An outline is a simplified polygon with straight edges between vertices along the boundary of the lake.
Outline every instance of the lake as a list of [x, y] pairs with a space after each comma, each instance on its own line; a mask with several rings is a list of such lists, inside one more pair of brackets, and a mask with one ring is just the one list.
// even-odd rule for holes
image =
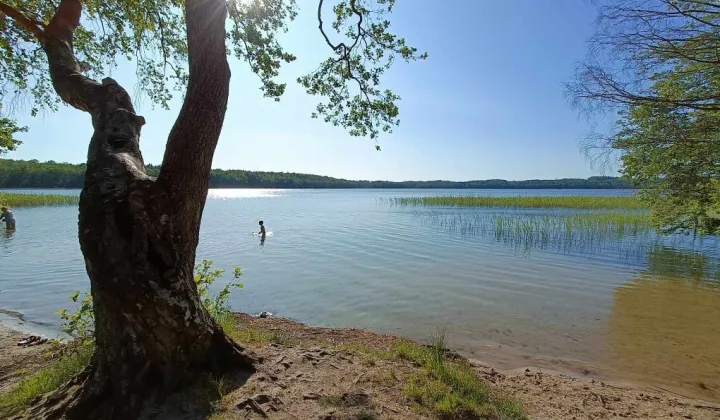
[[[358, 327], [424, 340], [444, 328], [451, 345], [471, 357], [504, 369], [536, 366], [600, 378], [608, 377], [662, 387], [685, 395], [720, 401], [720, 291], [719, 287], [720, 247], [716, 239], [677, 235], [669, 237], [630, 236], [566, 243], [560, 237], [546, 241], [543, 246], [519, 244], [487, 232], [460, 230], [446, 220], [485, 212], [492, 217], [520, 210], [482, 210], [470, 208], [421, 208], [389, 205], [385, 199], [396, 197], [461, 194], [510, 196], [523, 195], [631, 195], [633, 191], [617, 190], [263, 190], [229, 189], [210, 191], [202, 223], [198, 259], [208, 259], [229, 272], [236, 266], [243, 268], [245, 288], [232, 295], [233, 308], [252, 313], [267, 311], [318, 326]], [[58, 309], [73, 307], [67, 297], [75, 290], [87, 291], [89, 287], [77, 239], [77, 209], [73, 207], [15, 208], [18, 230], [13, 236], [0, 235], [0, 309], [5, 310], [4, 322], [11, 322], [10, 311], [22, 314], [23, 327], [55, 336], [59, 331]], [[250, 233], [258, 230], [258, 219], [274, 234], [262, 244]], [[554, 212], [550, 210], [534, 209], [533, 215]]]

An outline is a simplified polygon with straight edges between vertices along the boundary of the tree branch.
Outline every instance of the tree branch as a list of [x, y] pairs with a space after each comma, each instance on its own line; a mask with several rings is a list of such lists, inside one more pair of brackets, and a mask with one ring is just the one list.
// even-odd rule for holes
[[[92, 113], [97, 113], [98, 101], [97, 93], [101, 85], [97, 82], [83, 75], [81, 68], [74, 54], [73, 43], [74, 32], [79, 25], [82, 9], [82, 0], [61, 0], [55, 13], [45, 31], [45, 36], [40, 40], [42, 47], [48, 58], [50, 74], [55, 90], [64, 101], [75, 108]], [[122, 107], [129, 111], [134, 112], [129, 96], [122, 101]]]
[[324, 29], [324, 23], [322, 19], [322, 11], [324, 0], [319, 0], [317, 12], [318, 27], [326, 42], [339, 56], [335, 63], [344, 62], [347, 74], [346, 79], [355, 81], [358, 85], [360, 92], [368, 103], [372, 102], [367, 92], [367, 88], [366, 84], [353, 74], [351, 64], [351, 54], [361, 40], [366, 41], [366, 32], [362, 26], [364, 17], [362, 12], [357, 9], [356, 4], [356, 0], [350, 0], [349, 4], [352, 12], [358, 17], [357, 30], [353, 43], [349, 47], [343, 42], [336, 45], [331, 42]]
[[225, 46], [225, 25], [227, 14], [226, 3], [222, 0], [185, 0], [189, 69], [189, 78], [187, 92], [183, 105], [169, 136], [158, 181], [168, 193], [171, 204], [171, 214], [178, 238], [177, 243], [184, 247], [180, 252], [193, 257], [198, 240], [200, 221], [209, 185], [209, 177], [214, 153], [221, 131], [226, 111], [229, 92], [230, 71]]
[[7, 4], [0, 2], [0, 12], [13, 19], [21, 26], [29, 32], [31, 33], [39, 40], [43, 39], [45, 35], [40, 23], [29, 18], [24, 15], [18, 10], [14, 8]]
[[71, 42], [75, 30], [79, 25], [82, 12], [82, 4], [81, 0], [61, 0], [57, 9], [46, 30], [51, 34], [66, 41]]

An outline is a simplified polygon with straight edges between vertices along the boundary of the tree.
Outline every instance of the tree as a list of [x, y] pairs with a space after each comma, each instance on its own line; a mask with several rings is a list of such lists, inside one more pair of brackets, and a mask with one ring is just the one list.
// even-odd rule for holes
[[580, 64], [573, 81], [566, 85], [566, 91], [575, 106], [583, 112], [595, 116], [617, 113], [617, 128], [609, 135], [592, 135], [586, 146], [602, 152], [620, 152], [624, 176], [641, 189], [641, 196], [649, 203], [656, 226], [663, 231], [692, 230], [701, 233], [720, 233], [720, 141], [718, 124], [720, 120], [720, 57], [717, 52], [720, 48], [720, 2], [703, 0], [610, 0], [600, 2], [597, 33], [590, 39], [591, 58]]
[[[54, 110], [62, 102], [90, 114], [94, 130], [89, 146], [86, 172], [79, 207], [79, 239], [91, 285], [95, 316], [95, 352], [89, 367], [37, 410], [36, 416], [127, 419], [140, 417], [149, 400], [161, 400], [169, 393], [187, 384], [199, 372], [242, 368], [252, 372], [255, 357], [230, 340], [201, 305], [193, 279], [193, 266], [213, 155], [224, 119], [229, 92], [228, 51], [249, 63], [259, 77], [265, 96], [278, 100], [286, 86], [273, 81], [282, 63], [295, 59], [281, 48], [275, 37], [296, 14], [295, 0], [186, 0], [112, 1], [90, 0], [4, 0], [0, 2], [0, 71], [3, 99], [29, 101], [33, 115], [43, 108]], [[390, 23], [383, 17], [392, 10], [395, 0], [341, 0], [334, 7], [333, 29], [350, 40], [332, 44], [323, 22], [323, 0], [318, 1], [319, 28], [331, 48], [331, 56], [314, 72], [298, 80], [310, 94], [329, 97], [313, 114], [350, 130], [350, 134], [374, 137], [398, 124], [397, 95], [379, 89], [380, 77], [398, 55], [407, 61], [425, 57], [388, 31]], [[116, 56], [137, 60], [139, 83], [154, 102], [166, 107], [174, 89], [185, 89], [184, 103], [169, 135], [162, 164], [156, 179], [147, 175], [138, 142], [145, 119], [136, 113], [129, 93], [113, 79], [94, 80], [115, 64]], [[229, 15], [232, 28], [226, 33], [226, 19]]]

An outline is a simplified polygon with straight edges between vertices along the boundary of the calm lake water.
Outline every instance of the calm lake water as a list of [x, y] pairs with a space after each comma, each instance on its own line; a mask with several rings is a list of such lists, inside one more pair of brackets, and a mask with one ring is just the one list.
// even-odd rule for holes
[[[506, 368], [538, 366], [593, 376], [632, 380], [714, 400], [720, 399], [720, 294], [718, 284], [720, 257], [718, 240], [678, 235], [666, 238], [628, 237], [568, 244], [550, 242], [543, 247], [519, 247], [492, 235], [466, 234], [434, 220], [472, 214], [485, 210], [454, 208], [437, 209], [390, 206], [381, 200], [394, 197], [449, 194], [498, 195], [631, 195], [632, 191], [560, 190], [211, 190], [204, 215], [197, 258], [213, 260], [216, 267], [230, 271], [236, 266], [243, 268], [245, 287], [231, 297], [234, 308], [252, 313], [268, 311], [315, 325], [355, 327], [425, 339], [444, 328], [452, 346], [472, 357]], [[16, 208], [18, 231], [12, 236], [0, 235], [0, 309], [22, 313], [24, 327], [57, 335], [60, 323], [54, 313], [61, 307], [72, 307], [67, 297], [75, 290], [85, 291], [89, 287], [77, 239], [77, 211], [76, 207]], [[252, 234], [261, 218], [272, 235], [262, 244]], [[514, 211], [486, 210], [492, 214], [510, 214]], [[532, 210], [537, 214], [551, 210]]]

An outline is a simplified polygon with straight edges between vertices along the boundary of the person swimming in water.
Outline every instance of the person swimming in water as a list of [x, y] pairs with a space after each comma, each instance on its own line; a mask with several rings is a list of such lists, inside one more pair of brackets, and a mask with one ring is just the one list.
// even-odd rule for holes
[[261, 240], [265, 240], [266, 236], [266, 232], [263, 221], [259, 221], [260, 229], [260, 230], [258, 233], [258, 234], [261, 238]]
[[0, 208], [1, 211], [0, 216], [0, 221], [5, 221], [6, 225], [6, 230], [10, 231], [16, 229], [16, 222], [13, 213], [5, 205]]

